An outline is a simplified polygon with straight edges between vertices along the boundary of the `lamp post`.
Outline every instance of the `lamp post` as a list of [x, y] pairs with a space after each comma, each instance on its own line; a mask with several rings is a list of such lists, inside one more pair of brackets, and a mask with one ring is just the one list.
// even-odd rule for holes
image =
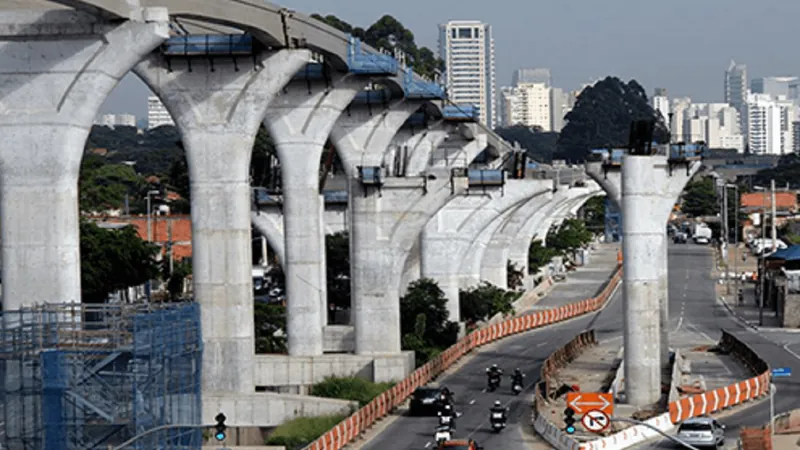
[[[767, 195], [770, 191], [772, 195], [770, 199], [770, 208], [774, 217], [771, 217], [772, 225], [772, 243], [771, 247], [774, 252], [777, 246], [777, 240], [775, 224], [775, 220], [774, 189], [775, 185], [774, 180], [771, 180], [771, 189], [759, 186], [753, 186], [754, 190], [763, 192], [762, 215], [761, 225], [762, 231], [761, 236], [763, 241], [766, 235]], [[759, 275], [759, 326], [764, 326], [765, 283], [766, 273], [766, 258], [762, 250], [761, 259], [761, 269]]]
[[[151, 196], [156, 195], [160, 195], [160, 191], [156, 190], [149, 190], [146, 195], [147, 221], [147, 239], [148, 243], [152, 243], [152, 230], [151, 219], [152, 215], [151, 206]], [[151, 298], [151, 280], [148, 279], [145, 286], [147, 301], [150, 302]]]
[[739, 213], [741, 200], [740, 199], [738, 185], [736, 184], [726, 184], [726, 188], [734, 188], [734, 202], [735, 206], [734, 215], [734, 248], [735, 252], [734, 259], [734, 266], [735, 288], [737, 295], [738, 295], [740, 289], [739, 284], [740, 283], [738, 269], [739, 252], [738, 248], [739, 240]]

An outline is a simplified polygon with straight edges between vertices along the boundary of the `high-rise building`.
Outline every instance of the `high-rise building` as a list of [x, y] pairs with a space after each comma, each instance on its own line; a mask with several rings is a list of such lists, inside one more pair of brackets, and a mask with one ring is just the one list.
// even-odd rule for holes
[[571, 109], [573, 103], [570, 98], [570, 94], [565, 92], [560, 88], [550, 88], [550, 103], [551, 131], [560, 132], [563, 128], [565, 124], [564, 118]]
[[766, 94], [771, 96], [774, 98], [783, 97], [791, 99], [792, 98], [792, 93], [796, 93], [796, 89], [791, 89], [797, 86], [798, 78], [791, 76], [784, 76], [782, 77], [765, 77], [753, 79], [750, 84], [750, 89], [752, 93], [759, 94]]
[[106, 126], [112, 128], [116, 126], [129, 126], [136, 127], [136, 116], [129, 114], [104, 114], [94, 121], [96, 125]]
[[758, 155], [778, 155], [789, 152], [792, 148], [786, 149], [781, 145], [785, 142], [782, 126], [784, 115], [781, 105], [770, 96], [766, 94], [749, 94], [747, 103], [748, 119], [748, 146], [751, 153]]
[[515, 71], [512, 77], [512, 85], [515, 86], [526, 83], [542, 83], [550, 87], [552, 84], [551, 71], [547, 68], [523, 68]]
[[652, 106], [655, 111], [660, 113], [663, 119], [664, 123], [668, 127], [672, 126], [669, 121], [670, 106], [669, 101], [666, 90], [661, 88], [656, 88], [652, 100]]
[[508, 127], [522, 124], [523, 108], [522, 102], [520, 101], [518, 89], [511, 87], [503, 87], [500, 89], [499, 100], [499, 106], [498, 110], [499, 114], [498, 120], [499, 126]]
[[157, 96], [153, 95], [148, 97], [148, 129], [156, 128], [156, 127], [164, 125], [174, 125], [174, 121], [166, 108]]
[[480, 121], [491, 128], [496, 127], [497, 117], [495, 86], [495, 66], [494, 43], [491, 26], [478, 21], [452, 21], [440, 25], [439, 50], [440, 57], [445, 63], [444, 80], [450, 100], [457, 104], [472, 104], [479, 109]]
[[747, 131], [748, 127], [746, 122], [748, 118], [747, 110], [748, 94], [748, 84], [747, 67], [743, 64], [737, 64], [732, 60], [729, 66], [725, 73], [725, 81], [724, 85], [725, 91], [725, 102], [734, 107], [739, 113], [741, 122], [740, 125], [742, 130]]
[[739, 126], [738, 112], [731, 106], [725, 103], [701, 104], [692, 104], [690, 99], [684, 98], [673, 101], [672, 111], [673, 115], [673, 139], [686, 142], [705, 141], [710, 148], [736, 149], [740, 153], [744, 151], [744, 139]]

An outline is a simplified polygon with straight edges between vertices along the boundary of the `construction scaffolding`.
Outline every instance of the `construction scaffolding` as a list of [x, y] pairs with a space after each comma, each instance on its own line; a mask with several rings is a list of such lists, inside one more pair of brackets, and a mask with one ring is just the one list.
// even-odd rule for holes
[[[81, 450], [107, 448], [157, 426], [169, 424], [201, 424], [201, 399], [200, 394], [202, 343], [198, 305], [193, 302], [151, 305], [45, 305], [14, 311], [4, 311], [0, 317], [0, 380], [4, 381], [0, 394], [0, 419], [0, 450]], [[202, 431], [180, 428], [153, 433], [129, 447], [139, 449], [195, 449], [201, 447]]]

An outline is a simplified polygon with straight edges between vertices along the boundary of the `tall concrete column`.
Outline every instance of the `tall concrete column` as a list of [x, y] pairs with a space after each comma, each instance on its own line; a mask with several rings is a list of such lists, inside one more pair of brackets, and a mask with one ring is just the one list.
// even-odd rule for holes
[[648, 156], [624, 155], [622, 166], [622, 207], [624, 212], [623, 229], [623, 258], [624, 270], [623, 289], [625, 316], [624, 320], [625, 372], [625, 390], [628, 403], [637, 406], [646, 406], [659, 400], [661, 390], [662, 324], [661, 310], [663, 291], [667, 285], [664, 257], [667, 248], [665, 226], [673, 206], [685, 185], [699, 164], [694, 164], [692, 170], [687, 171], [684, 167], [676, 167], [670, 172], [667, 157], [660, 155]]
[[327, 300], [321, 298], [322, 288], [326, 283], [323, 239], [324, 230], [316, 219], [324, 206], [319, 194], [319, 164], [324, 145], [336, 120], [356, 95], [370, 81], [359, 77], [336, 74], [330, 84], [317, 80], [295, 79], [271, 103], [265, 120], [276, 147], [281, 166], [285, 241], [285, 257], [284, 268], [287, 296], [287, 333], [289, 354], [293, 356], [314, 356], [323, 354], [321, 316], [325, 314], [321, 307]]
[[530, 242], [517, 241], [516, 237], [529, 220], [545, 207], [553, 198], [552, 192], [546, 192], [531, 199], [503, 223], [495, 232], [491, 238], [485, 250], [481, 264], [481, 278], [495, 285], [507, 289], [508, 271], [508, 264], [511, 260], [511, 252], [514, 247], [525, 248], [525, 263], [513, 262], [520, 270], [527, 271], [527, 255]]
[[[401, 351], [399, 284], [404, 264], [413, 241], [406, 235], [415, 233], [415, 228], [409, 222], [419, 221], [420, 214], [424, 217], [424, 211], [414, 210], [408, 200], [419, 198], [424, 188], [423, 178], [411, 179], [386, 177], [386, 169], [381, 169], [385, 185], [379, 189], [373, 186], [362, 186], [356, 166], [385, 167], [384, 157], [390, 143], [411, 114], [418, 110], [422, 103], [411, 101], [401, 101], [383, 111], [367, 105], [352, 105], [337, 121], [331, 133], [331, 141], [338, 150], [349, 181], [348, 207], [351, 219], [350, 252], [351, 274], [351, 296], [356, 354], [397, 353]], [[397, 213], [404, 217], [405, 230], [395, 230]]]
[[2, 259], [3, 309], [8, 311], [43, 303], [77, 303], [81, 301], [78, 193], [78, 175], [86, 139], [102, 103], [124, 75], [143, 57], [168, 37], [168, 14], [164, 8], [144, 8], [140, 17], [119, 23], [105, 23], [90, 15], [70, 10], [33, 11], [4, 11], [0, 19], [0, 125], [3, 129], [3, 144], [0, 153], [0, 227], [2, 231]]
[[281, 50], [277, 52], [257, 55], [255, 59], [240, 60], [237, 65], [223, 58], [215, 59], [213, 69], [205, 58], [191, 60], [191, 71], [187, 62], [172, 58], [169, 65], [159, 54], [152, 54], [135, 68], [135, 72], [161, 99], [182, 134], [189, 170], [191, 194], [194, 296], [201, 308], [204, 347], [203, 370], [203, 392], [228, 393], [250, 393], [256, 391], [253, 383], [254, 319], [251, 262], [251, 191], [249, 183], [249, 168], [254, 140], [270, 101], [310, 58], [309, 50]]
[[423, 277], [435, 279], [448, 299], [449, 320], [460, 321], [459, 298], [459, 289], [464, 288], [467, 281], [462, 279], [469, 275], [461, 273], [461, 264], [466, 258], [471, 245], [492, 221], [510, 208], [518, 207], [532, 197], [550, 189], [552, 185], [551, 181], [531, 180], [508, 180], [503, 193], [498, 189], [455, 197], [427, 223], [422, 238], [422, 271]]

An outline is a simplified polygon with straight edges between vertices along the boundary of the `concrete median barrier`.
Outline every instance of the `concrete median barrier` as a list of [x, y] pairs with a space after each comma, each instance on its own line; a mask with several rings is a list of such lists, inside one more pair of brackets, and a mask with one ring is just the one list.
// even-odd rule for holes
[[390, 414], [393, 409], [404, 403], [417, 387], [423, 386], [443, 373], [462, 357], [473, 350], [482, 346], [513, 335], [561, 322], [602, 309], [622, 279], [622, 271], [620, 263], [617, 269], [601, 292], [597, 296], [563, 306], [506, 319], [475, 330], [444, 351], [435, 358], [417, 369], [407, 377], [344, 420], [335, 427], [307, 446], [306, 450], [338, 450], [351, 442], [378, 421]]

